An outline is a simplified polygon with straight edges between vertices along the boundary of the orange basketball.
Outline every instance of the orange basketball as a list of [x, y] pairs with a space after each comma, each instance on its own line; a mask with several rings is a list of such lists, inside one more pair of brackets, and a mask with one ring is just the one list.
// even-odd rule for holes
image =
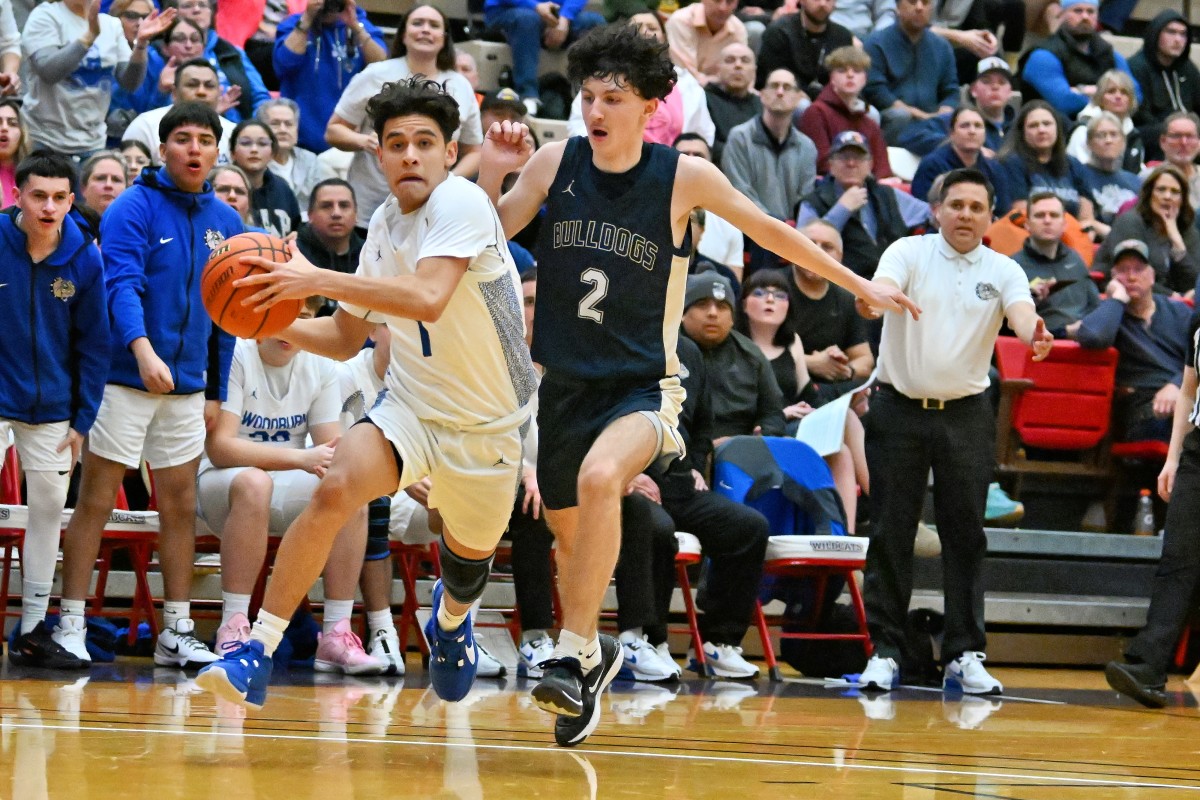
[[250, 232], [228, 238], [213, 251], [203, 271], [201, 285], [203, 303], [213, 321], [225, 331], [239, 338], [261, 338], [274, 335], [289, 326], [298, 316], [304, 305], [304, 300], [282, 300], [262, 314], [240, 303], [257, 292], [263, 287], [233, 287], [234, 281], [253, 274], [266, 272], [262, 268], [242, 263], [242, 256], [257, 256], [279, 263], [286, 262], [291, 257], [283, 240], [269, 234]]

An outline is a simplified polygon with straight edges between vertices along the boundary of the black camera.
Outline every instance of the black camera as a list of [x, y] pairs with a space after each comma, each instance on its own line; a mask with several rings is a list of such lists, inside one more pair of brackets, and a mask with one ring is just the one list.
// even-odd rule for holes
[[345, 10], [346, 6], [345, 0], [325, 0], [322, 9], [322, 13], [325, 14], [336, 15], [341, 13]]

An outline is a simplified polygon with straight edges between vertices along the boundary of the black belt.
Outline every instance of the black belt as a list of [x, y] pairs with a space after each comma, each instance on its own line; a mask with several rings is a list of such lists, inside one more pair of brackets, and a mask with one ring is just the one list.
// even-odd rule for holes
[[900, 401], [918, 406], [923, 410], [929, 410], [942, 411], [976, 400], [981, 397], [983, 393], [947, 400], [936, 398], [916, 398], [903, 394], [892, 385], [880, 382], [878, 386], [880, 391]]

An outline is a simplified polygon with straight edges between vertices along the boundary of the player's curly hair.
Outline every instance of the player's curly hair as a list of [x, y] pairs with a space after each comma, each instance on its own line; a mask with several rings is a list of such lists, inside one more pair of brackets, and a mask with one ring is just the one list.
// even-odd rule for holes
[[433, 120], [440, 130], [446, 142], [450, 141], [460, 124], [460, 117], [457, 103], [442, 84], [418, 74], [406, 79], [385, 83], [380, 92], [369, 100], [366, 106], [366, 113], [373, 121], [373, 128], [381, 140], [386, 122], [392, 118], [410, 115], [426, 116]]
[[568, 50], [568, 77], [576, 87], [588, 79], [612, 80], [619, 86], [627, 85], [644, 99], [664, 99], [671, 91], [677, 80], [674, 67], [668, 56], [668, 48], [666, 44], [641, 34], [637, 28], [620, 23], [591, 31]]

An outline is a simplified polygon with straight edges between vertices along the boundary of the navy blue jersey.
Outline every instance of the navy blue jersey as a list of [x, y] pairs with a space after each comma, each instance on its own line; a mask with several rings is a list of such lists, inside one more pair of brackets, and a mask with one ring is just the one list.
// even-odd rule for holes
[[534, 360], [546, 368], [583, 380], [656, 380], [678, 373], [676, 349], [688, 267], [688, 252], [674, 248], [671, 214], [671, 202], [679, 152], [657, 143], [644, 145], [642, 159], [632, 171], [637, 176], [620, 196], [609, 198], [596, 184], [604, 178], [592, 164], [592, 150], [587, 137], [570, 138], [547, 198], [547, 212], [539, 231], [536, 315], [532, 348]]

